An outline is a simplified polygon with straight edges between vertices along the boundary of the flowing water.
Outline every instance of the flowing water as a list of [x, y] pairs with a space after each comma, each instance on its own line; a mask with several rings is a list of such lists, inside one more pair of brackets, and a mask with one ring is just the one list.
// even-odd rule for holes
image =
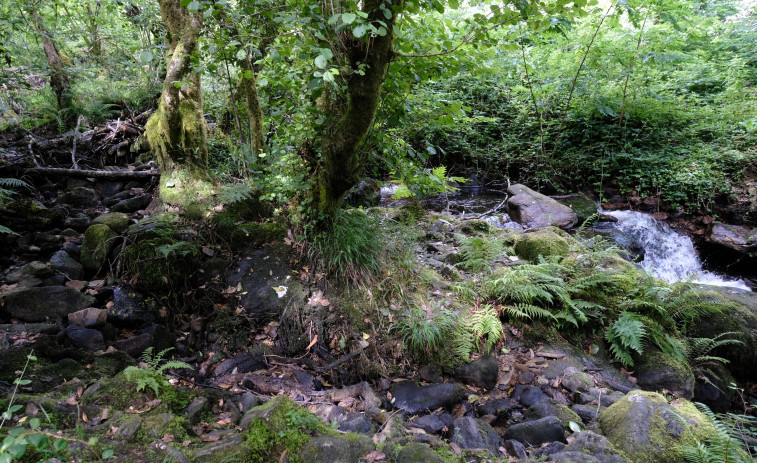
[[665, 223], [657, 220], [648, 214], [631, 211], [603, 211], [604, 214], [614, 217], [619, 221], [614, 226], [620, 231], [639, 245], [644, 251], [644, 257], [640, 264], [648, 272], [658, 278], [670, 283], [683, 280], [687, 280], [697, 283], [720, 286], [726, 286], [749, 290], [743, 282], [703, 270], [702, 263], [697, 254], [691, 240], [686, 236], [678, 234]]

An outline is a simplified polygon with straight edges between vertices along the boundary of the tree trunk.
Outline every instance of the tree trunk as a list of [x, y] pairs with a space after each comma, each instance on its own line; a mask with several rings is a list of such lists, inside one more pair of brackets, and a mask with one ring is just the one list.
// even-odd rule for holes
[[251, 148], [256, 155], [264, 150], [264, 146], [263, 113], [260, 104], [257, 88], [257, 74], [249, 55], [243, 59], [237, 61], [243, 73], [239, 83], [240, 90], [244, 97], [248, 117], [248, 121], [251, 137], [250, 136]]
[[52, 39], [51, 35], [45, 26], [42, 18], [37, 11], [32, 11], [33, 24], [37, 32], [41, 38], [48, 65], [51, 69], [50, 80], [50, 84], [54, 91], [56, 96], [57, 103], [66, 127], [70, 125], [73, 120], [73, 115], [71, 111], [72, 106], [72, 102], [70, 86], [70, 78], [63, 62]]
[[388, 21], [379, 8], [384, 0], [364, 0], [362, 10], [369, 15], [368, 21], [384, 21], [388, 24], [386, 36], [376, 36], [368, 41], [351, 37], [346, 38], [347, 57], [354, 70], [361, 63], [367, 65], [363, 76], [355, 72], [347, 77], [347, 94], [346, 101], [341, 101], [337, 95], [329, 94], [326, 98], [325, 110], [328, 118], [327, 127], [321, 141], [323, 164], [314, 193], [318, 211], [328, 216], [333, 216], [346, 192], [357, 183], [360, 165], [358, 149], [366, 134], [372, 125], [379, 102], [381, 89], [386, 76], [388, 66], [393, 56], [393, 28], [396, 18], [396, 12]]
[[161, 167], [161, 196], [163, 197], [167, 181], [178, 173], [187, 174], [193, 178], [204, 177], [207, 171], [207, 130], [203, 115], [202, 95], [199, 75], [192, 71], [191, 55], [198, 52], [198, 41], [202, 25], [201, 16], [182, 7], [179, 0], [159, 0], [162, 16], [168, 30], [167, 72], [164, 81], [157, 111], [151, 116], [146, 125], [146, 135]]

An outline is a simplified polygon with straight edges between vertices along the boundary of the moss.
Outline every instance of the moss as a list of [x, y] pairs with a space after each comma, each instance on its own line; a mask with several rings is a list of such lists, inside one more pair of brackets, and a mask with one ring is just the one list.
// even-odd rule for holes
[[397, 213], [395, 219], [401, 223], [409, 225], [417, 222], [426, 215], [426, 212], [418, 202], [414, 201], [410, 201], [402, 206]]
[[96, 224], [91, 226], [86, 230], [82, 244], [80, 261], [87, 269], [96, 270], [100, 268], [105, 262], [111, 250], [115, 244], [115, 240], [118, 235], [109, 227], [103, 224]]
[[477, 233], [483, 233], [487, 234], [491, 232], [493, 227], [486, 221], [478, 219], [476, 220], [470, 220], [463, 222], [461, 229], [462, 232], [468, 235], [471, 235]]
[[258, 247], [266, 243], [281, 242], [286, 235], [286, 231], [285, 227], [277, 223], [264, 222], [266, 223], [247, 222], [235, 226], [230, 232], [228, 236], [230, 242], [235, 248], [248, 247]]
[[539, 256], [547, 257], [552, 256], [567, 256], [569, 251], [569, 245], [567, 240], [551, 229], [544, 229], [522, 234], [517, 236], [514, 247], [515, 252], [519, 257], [533, 262], [537, 261]]
[[116, 233], [120, 233], [126, 230], [129, 225], [129, 217], [125, 213], [121, 212], [111, 212], [99, 216], [92, 221], [92, 225], [99, 224], [107, 225], [110, 228]]
[[196, 204], [209, 205], [212, 203], [212, 198], [216, 193], [216, 188], [214, 184], [198, 173], [196, 173], [189, 169], [182, 169], [180, 170], [174, 170], [167, 174], [161, 176], [159, 187], [160, 195], [160, 199], [168, 204], [183, 207]]

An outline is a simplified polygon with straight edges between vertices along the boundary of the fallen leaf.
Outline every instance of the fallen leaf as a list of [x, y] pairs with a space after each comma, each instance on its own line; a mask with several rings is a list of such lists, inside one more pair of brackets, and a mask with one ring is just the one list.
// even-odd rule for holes
[[174, 436], [171, 434], [166, 433], [162, 438], [162, 441], [168, 443], [173, 442], [174, 440]]
[[381, 461], [386, 461], [386, 456], [387, 455], [382, 452], [375, 450], [372, 451], [364, 455], [363, 458], [365, 459], [366, 463], [373, 463]]
[[318, 336], [316, 334], [314, 337], [306, 348], [306, 350], [309, 350], [312, 346], [316, 344], [318, 340]]

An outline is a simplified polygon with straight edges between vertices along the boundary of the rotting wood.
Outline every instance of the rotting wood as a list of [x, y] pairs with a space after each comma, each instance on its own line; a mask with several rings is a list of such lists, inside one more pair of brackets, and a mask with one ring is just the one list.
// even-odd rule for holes
[[160, 171], [155, 170], [143, 171], [119, 170], [80, 170], [64, 168], [38, 167], [28, 169], [28, 172], [50, 175], [54, 175], [85, 178], [147, 178], [156, 177], [161, 175]]

